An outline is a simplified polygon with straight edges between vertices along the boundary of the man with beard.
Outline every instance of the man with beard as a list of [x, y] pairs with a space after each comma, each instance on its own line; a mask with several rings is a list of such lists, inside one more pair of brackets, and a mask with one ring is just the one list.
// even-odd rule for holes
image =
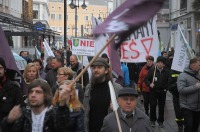
[[6, 73], [6, 65], [4, 60], [0, 57], [0, 126], [4, 117], [6, 117], [9, 113], [12, 108], [16, 105], [21, 104], [21, 106], [23, 102], [22, 91], [20, 88], [7, 78]]
[[[112, 81], [111, 74], [111, 72], [109, 64], [102, 58], [97, 58], [93, 63], [91, 66], [92, 74], [91, 80], [89, 84], [87, 86], [85, 90], [85, 94], [83, 103], [85, 108], [85, 131], [88, 132], [98, 132], [100, 131], [103, 124], [103, 120], [106, 115], [107, 115], [109, 110], [110, 110], [110, 106], [111, 100], [109, 88], [108, 81]], [[122, 88], [119, 84], [113, 83], [114, 89], [116, 94], [116, 96], [120, 88]]]
[[30, 108], [22, 108], [21, 109], [19, 105], [14, 106], [14, 108], [10, 111], [8, 116], [2, 122], [2, 132], [54, 132], [63, 132], [68, 121], [69, 113], [69, 109], [66, 104], [66, 100], [65, 100], [67, 96], [63, 93], [63, 91], [60, 92], [61, 102], [57, 107], [53, 107], [51, 106], [52, 96], [51, 88], [49, 86], [46, 81], [39, 79], [35, 79], [29, 86], [27, 103]]
[[[74, 79], [82, 70], [82, 66], [84, 69], [84, 67], [79, 61], [78, 63], [78, 59], [76, 55], [71, 55], [70, 58], [70, 66], [69, 67], [74, 71], [76, 75], [74, 75]], [[89, 82], [89, 76], [87, 70], [83, 75], [83, 86], [86, 87]], [[80, 78], [77, 82], [80, 84], [82, 84], [82, 78]]]

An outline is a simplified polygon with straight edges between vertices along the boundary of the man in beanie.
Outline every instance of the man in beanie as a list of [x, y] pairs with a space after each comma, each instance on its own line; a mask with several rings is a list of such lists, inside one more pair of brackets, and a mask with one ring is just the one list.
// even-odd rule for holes
[[[118, 99], [117, 99], [119, 106], [118, 110], [117, 110], [121, 127], [122, 131], [125, 132], [151, 132], [150, 122], [148, 116], [143, 113], [142, 111], [137, 108], [136, 109], [138, 95], [135, 89], [129, 87], [125, 87], [127, 88], [120, 89], [118, 93]], [[102, 128], [101, 127], [101, 132], [117, 132], [119, 131], [115, 113], [113, 112], [111, 113], [105, 117]]]
[[[91, 66], [92, 74], [92, 76], [90, 82], [86, 87], [85, 92], [84, 99], [83, 103], [85, 108], [85, 126], [86, 132], [99, 132], [103, 124], [103, 120], [106, 115], [107, 115], [109, 110], [110, 110], [110, 104], [111, 100], [108, 82], [112, 80], [111, 76], [111, 72], [109, 64], [102, 58], [97, 58], [93, 63]], [[122, 88], [119, 84], [113, 83], [114, 89], [117, 96], [117, 94], [119, 89]]]
[[[160, 55], [157, 59], [157, 61], [155, 67], [150, 69], [145, 80], [146, 85], [149, 87], [150, 87], [150, 114], [151, 126], [155, 126], [155, 122], [157, 121], [160, 127], [163, 127], [164, 117], [164, 110], [166, 97], [166, 93], [168, 86], [168, 81], [170, 76], [170, 72], [169, 71], [165, 66], [165, 58], [164, 58], [161, 56]], [[158, 117], [157, 119], [156, 112], [157, 103], [158, 101], [159, 113]]]
[[0, 126], [3, 119], [3, 118], [7, 116], [12, 108], [16, 105], [22, 105], [23, 103], [22, 90], [13, 82], [9, 80], [6, 76], [6, 65], [4, 59], [0, 57]]

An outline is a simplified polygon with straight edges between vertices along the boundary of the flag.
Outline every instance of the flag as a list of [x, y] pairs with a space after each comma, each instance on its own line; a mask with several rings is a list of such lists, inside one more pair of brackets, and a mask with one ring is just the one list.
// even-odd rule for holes
[[[108, 55], [112, 66], [112, 73], [119, 83], [121, 84], [123, 79], [123, 73], [121, 68], [121, 64], [117, 62], [120, 62], [120, 58], [118, 53], [116, 52], [115, 51], [117, 47], [113, 46], [115, 45], [113, 44], [109, 45], [102, 53], [102, 54], [105, 53]], [[107, 41], [109, 37], [108, 34], [103, 34], [101, 35], [97, 38], [95, 40], [95, 48], [96, 46], [95, 52], [98, 53], [98, 52], [104, 45], [102, 44], [106, 44], [106, 40]], [[92, 17], [92, 21], [93, 29], [97, 26], [102, 23], [102, 22], [94, 17]], [[111, 43], [115, 43], [114, 41]]]
[[165, 0], [127, 0], [108, 16], [106, 20], [95, 28], [93, 34], [96, 35], [107, 33], [112, 34], [114, 34], [118, 36], [116, 40], [111, 45], [111, 51], [113, 55], [112, 56], [114, 57], [112, 62], [114, 67], [118, 69], [118, 70], [117, 71], [119, 75], [122, 69], [119, 70], [121, 67], [116, 66], [120, 64], [120, 62], [117, 56], [113, 56], [118, 54], [117, 50], [125, 39], [131, 35], [132, 33], [143, 25], [159, 11], [163, 4]]
[[7, 40], [3, 30], [1, 26], [0, 27], [0, 46], [1, 44], [0, 53], [0, 57], [2, 57], [5, 61], [7, 69], [6, 70], [6, 74], [9, 79], [16, 82], [18, 85], [22, 87], [23, 85], [23, 81], [20, 70], [19, 70], [17, 66], [12, 52], [10, 48]]
[[37, 48], [37, 46], [35, 46], [35, 56], [37, 59], [41, 59], [41, 53]]
[[108, 83], [109, 85], [110, 95], [113, 108], [113, 111], [116, 111], [117, 110], [119, 106], [117, 102], [115, 93], [114, 88], [110, 80]]
[[189, 59], [191, 59], [195, 57], [194, 51], [193, 51], [185, 37], [180, 26], [178, 24], [178, 29], [180, 33], [182, 40], [186, 49], [186, 53], [187, 53]]
[[131, 32], [132, 33], [141, 26], [143, 25], [159, 11], [163, 4], [165, 0], [127, 0], [107, 17], [107, 19], [101, 24], [96, 27], [94, 31], [94, 34], [97, 35], [105, 33], [110, 33], [118, 35], [118, 44], [121, 44], [126, 38], [130, 36]]

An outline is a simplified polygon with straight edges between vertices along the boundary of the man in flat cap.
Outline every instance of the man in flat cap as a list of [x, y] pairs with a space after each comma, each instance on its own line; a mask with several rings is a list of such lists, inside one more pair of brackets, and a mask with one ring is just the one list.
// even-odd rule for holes
[[[119, 106], [118, 110], [117, 110], [122, 131], [125, 132], [151, 132], [151, 128], [149, 119], [147, 115], [137, 108], [136, 107], [137, 103], [137, 99], [138, 95], [135, 89], [129, 87], [125, 87], [127, 88], [120, 89], [118, 93], [118, 99], [117, 99]], [[114, 111], [105, 117], [102, 128], [101, 127], [101, 132], [117, 132], [119, 131], [117, 122]]]
[[[97, 58], [93, 63], [91, 66], [92, 74], [90, 82], [86, 87], [85, 92], [83, 104], [84, 104], [85, 112], [85, 131], [88, 132], [99, 132], [103, 124], [103, 120], [106, 115], [107, 115], [110, 108], [111, 99], [110, 94], [108, 82], [112, 80], [111, 76], [111, 72], [109, 64], [102, 58]], [[116, 96], [120, 88], [122, 88], [119, 84], [113, 83], [114, 89], [116, 94]]]

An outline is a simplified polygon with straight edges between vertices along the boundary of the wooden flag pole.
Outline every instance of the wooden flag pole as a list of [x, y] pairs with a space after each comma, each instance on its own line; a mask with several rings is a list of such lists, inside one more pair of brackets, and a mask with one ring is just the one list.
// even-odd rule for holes
[[112, 36], [109, 40], [104, 46], [105, 47], [101, 47], [103, 48], [94, 56], [90, 62], [78, 75], [72, 82], [69, 86], [70, 86], [74, 85], [77, 81], [86, 71], [96, 59], [96, 58], [100, 57], [99, 56], [103, 51], [111, 42], [116, 36], [116, 34], [112, 35]]

